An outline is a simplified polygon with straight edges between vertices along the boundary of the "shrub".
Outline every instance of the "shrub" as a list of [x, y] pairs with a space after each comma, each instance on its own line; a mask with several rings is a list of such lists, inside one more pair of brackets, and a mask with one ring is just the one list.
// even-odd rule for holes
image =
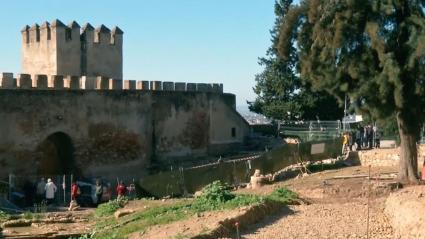
[[225, 183], [220, 182], [222, 181], [214, 181], [214, 182], [205, 186], [202, 190], [201, 196], [195, 199], [192, 206], [196, 211], [212, 210], [220, 209], [224, 206], [222, 204], [235, 198], [234, 194], [230, 193], [229, 186]]
[[268, 198], [272, 200], [284, 203], [289, 203], [297, 199], [298, 197], [298, 195], [294, 192], [286, 188], [278, 188], [272, 192]]
[[8, 214], [5, 212], [0, 210], [0, 221], [5, 221], [9, 219], [10, 218]]

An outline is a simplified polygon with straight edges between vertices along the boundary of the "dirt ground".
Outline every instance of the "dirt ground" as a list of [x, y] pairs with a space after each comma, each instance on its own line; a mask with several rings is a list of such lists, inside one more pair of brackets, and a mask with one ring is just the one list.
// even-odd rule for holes
[[149, 239], [153, 239], [174, 238], [179, 236], [183, 238], [189, 238], [209, 231], [217, 227], [219, 221], [225, 220], [226, 218], [235, 217], [243, 213], [245, 208], [226, 211], [208, 212], [195, 216], [185, 220], [175, 222], [170, 224], [150, 227], [147, 231], [143, 232], [138, 232], [133, 234], [128, 238], [134, 239], [138, 238]]
[[[302, 177], [288, 180], [261, 187], [257, 189], [240, 189], [235, 192], [264, 195], [271, 193], [275, 188], [286, 187], [298, 193], [305, 203], [300, 205], [292, 205], [282, 209], [282, 211], [267, 217], [259, 223], [254, 225], [241, 225], [242, 238], [366, 238], [368, 227], [367, 219], [369, 209], [369, 238], [393, 238], [394, 234], [389, 222], [383, 212], [385, 199], [394, 188], [395, 183], [390, 179], [394, 174], [397, 168], [387, 167], [371, 167], [371, 176], [379, 179], [367, 180], [369, 167], [356, 166], [318, 172]], [[154, 226], [145, 231], [132, 234], [130, 238], [185, 238], [206, 232], [217, 227], [218, 223], [226, 219], [235, 217], [243, 213], [246, 207], [234, 210], [203, 213], [181, 221], [159, 226]], [[93, 224], [85, 222], [62, 224], [34, 225], [26, 228], [7, 228], [2, 232], [6, 235], [25, 234], [50, 231], [69, 233], [73, 231], [68, 227], [78, 228], [80, 232], [89, 232]], [[176, 203], [179, 199], [169, 199], [164, 201], [160, 200], [136, 201], [131, 202], [125, 207], [137, 211], [143, 210], [152, 206]], [[94, 209], [78, 212], [73, 212], [73, 215], [88, 216]]]
[[[369, 238], [393, 238], [393, 232], [386, 217], [383, 212], [385, 199], [392, 190], [392, 180], [367, 180], [368, 167], [348, 167], [315, 173], [305, 177], [289, 180], [262, 187], [258, 189], [240, 189], [236, 193], [244, 193], [264, 195], [268, 194], [278, 187], [287, 187], [298, 193], [301, 198], [305, 199], [306, 203], [301, 205], [292, 205], [275, 214], [268, 217], [260, 223], [248, 226], [240, 225], [245, 228], [241, 233], [243, 238], [351, 238], [366, 238], [368, 207], [368, 195], [370, 195], [369, 208]], [[242, 208], [237, 210], [213, 212], [206, 213], [200, 216], [195, 216], [185, 220], [172, 223], [167, 225], [155, 226], [142, 233], [134, 233], [130, 238], [173, 238], [180, 237], [185, 238], [205, 232], [217, 226], [219, 222], [227, 218], [234, 217], [242, 213], [246, 209]], [[371, 177], [387, 177], [392, 176], [396, 169], [389, 167], [373, 167], [371, 171]], [[333, 179], [335, 177], [354, 176], [359, 178]], [[369, 184], [371, 189], [369, 194]]]
[[[251, 191], [260, 194], [265, 194], [272, 191], [275, 187], [285, 186], [298, 193], [303, 198], [308, 200], [309, 204], [289, 206], [289, 209], [270, 217], [258, 224], [251, 226], [242, 233], [244, 238], [254, 239], [261, 238], [367, 238], [368, 199], [369, 197], [369, 238], [393, 238], [393, 231], [384, 213], [384, 205], [385, 199], [391, 191], [394, 184], [389, 180], [373, 180], [369, 181], [363, 176], [368, 174], [368, 167], [350, 167], [336, 170], [330, 170], [313, 174], [303, 178], [294, 179], [272, 185], [269, 185], [254, 191], [247, 189], [239, 191], [244, 192]], [[371, 175], [383, 177], [395, 172], [395, 168], [388, 168], [376, 167], [371, 169]], [[350, 176], [357, 175], [358, 178], [333, 179], [333, 177]]]

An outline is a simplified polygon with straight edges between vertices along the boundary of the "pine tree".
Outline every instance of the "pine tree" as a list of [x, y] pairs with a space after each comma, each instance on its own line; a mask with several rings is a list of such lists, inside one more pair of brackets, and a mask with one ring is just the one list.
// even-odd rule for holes
[[296, 44], [300, 76], [310, 82], [313, 88], [327, 91], [341, 100], [347, 93], [352, 100], [356, 101], [359, 109], [367, 112], [376, 118], [384, 118], [394, 114], [396, 116], [401, 143], [401, 159], [399, 165], [399, 178], [401, 182], [414, 183], [418, 181], [417, 151], [416, 144], [419, 136], [420, 128], [424, 121], [425, 112], [425, 17], [424, 13], [425, 1], [397, 0], [304, 0], [298, 5], [291, 5], [281, 22], [277, 47], [282, 61], [292, 61], [294, 42]]
[[293, 0], [281, 0], [275, 3], [275, 12], [276, 18], [274, 28], [270, 31], [271, 37], [272, 45], [267, 51], [265, 57], [259, 59], [259, 64], [264, 66], [264, 70], [260, 73], [256, 75], [256, 85], [253, 90], [257, 95], [255, 102], [248, 102], [250, 110], [267, 116], [274, 119], [295, 120], [299, 119], [308, 120], [314, 120], [318, 117], [323, 120], [338, 119], [342, 117], [343, 113], [341, 108], [335, 98], [325, 92], [316, 92], [312, 91], [310, 84], [303, 82], [300, 77], [296, 75], [296, 70], [298, 59], [296, 48], [292, 45], [290, 49], [289, 59], [284, 61], [278, 57], [278, 51], [276, 47], [279, 40], [278, 35], [280, 26]]

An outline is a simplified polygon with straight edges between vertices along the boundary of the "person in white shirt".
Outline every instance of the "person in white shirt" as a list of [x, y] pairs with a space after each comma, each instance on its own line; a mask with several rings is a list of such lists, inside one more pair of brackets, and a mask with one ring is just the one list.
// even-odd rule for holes
[[54, 184], [50, 178], [49, 178], [45, 187], [45, 193], [47, 204], [52, 204], [54, 200], [55, 194], [57, 190], [57, 188], [55, 184]]

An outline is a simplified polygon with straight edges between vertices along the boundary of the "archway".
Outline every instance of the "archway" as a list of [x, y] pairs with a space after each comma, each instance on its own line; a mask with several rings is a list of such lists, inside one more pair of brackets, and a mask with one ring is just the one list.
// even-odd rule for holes
[[74, 147], [71, 138], [66, 134], [62, 132], [57, 132], [50, 135], [38, 146], [37, 151], [39, 152], [38, 167], [38, 175], [78, 174], [76, 166], [75, 168], [74, 155]]

